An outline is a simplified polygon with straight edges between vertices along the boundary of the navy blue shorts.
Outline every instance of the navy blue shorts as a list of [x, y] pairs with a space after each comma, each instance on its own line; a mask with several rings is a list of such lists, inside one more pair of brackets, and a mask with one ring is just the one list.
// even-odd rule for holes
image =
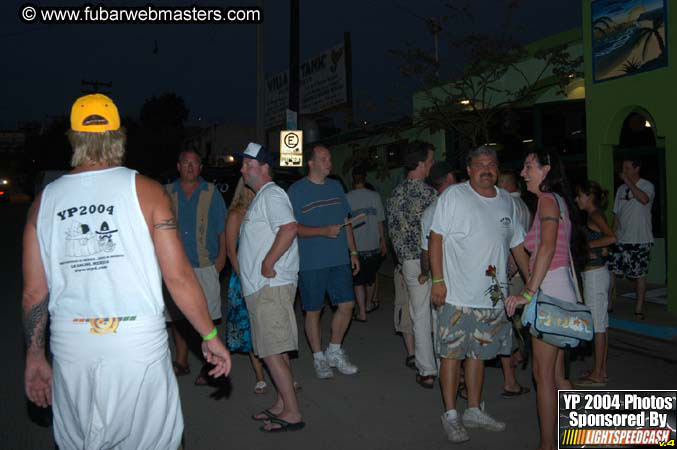
[[302, 306], [305, 311], [319, 311], [323, 308], [324, 304], [325, 293], [328, 293], [332, 304], [335, 305], [342, 303], [354, 301], [353, 280], [350, 265], [342, 265], [322, 269], [301, 271], [299, 273], [299, 287], [301, 296]]

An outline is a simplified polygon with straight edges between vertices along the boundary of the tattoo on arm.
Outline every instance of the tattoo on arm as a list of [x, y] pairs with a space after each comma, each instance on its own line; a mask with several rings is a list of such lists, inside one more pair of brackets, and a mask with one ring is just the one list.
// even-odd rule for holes
[[23, 322], [26, 348], [43, 349], [45, 346], [45, 334], [47, 321], [48, 307], [48, 297], [37, 304], [33, 305], [30, 310], [24, 312]]
[[154, 228], [159, 230], [168, 229], [176, 229], [177, 227], [176, 221], [173, 217], [169, 219], [162, 220], [158, 223], [154, 224]]
[[559, 222], [559, 218], [554, 217], [550, 216], [543, 216], [545, 217], [541, 217], [540, 220], [542, 222], [550, 221]]

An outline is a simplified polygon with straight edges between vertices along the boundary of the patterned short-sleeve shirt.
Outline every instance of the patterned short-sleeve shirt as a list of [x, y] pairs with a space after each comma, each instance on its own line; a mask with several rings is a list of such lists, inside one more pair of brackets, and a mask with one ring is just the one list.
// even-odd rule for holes
[[410, 179], [405, 179], [396, 186], [387, 202], [387, 219], [389, 236], [393, 244], [399, 262], [420, 258], [421, 228], [421, 218], [424, 211], [437, 197], [436, 191], [422, 180]]

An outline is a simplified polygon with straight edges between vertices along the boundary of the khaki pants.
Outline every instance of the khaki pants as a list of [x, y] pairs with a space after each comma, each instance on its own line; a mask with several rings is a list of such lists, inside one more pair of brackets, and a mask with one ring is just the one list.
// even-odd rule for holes
[[437, 369], [436, 360], [434, 354], [432, 334], [433, 326], [433, 317], [431, 303], [431, 293], [432, 285], [430, 280], [421, 285], [418, 280], [420, 272], [420, 259], [403, 261], [402, 270], [404, 281], [406, 285], [409, 299], [409, 307], [412, 320], [415, 343], [415, 361], [419, 372], [422, 376], [437, 375]]

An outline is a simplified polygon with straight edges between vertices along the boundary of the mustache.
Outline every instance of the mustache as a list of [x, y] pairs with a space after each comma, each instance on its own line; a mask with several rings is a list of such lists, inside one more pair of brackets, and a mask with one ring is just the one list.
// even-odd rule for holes
[[488, 172], [480, 174], [480, 177], [482, 178], [489, 177], [487, 178], [492, 178], [493, 176], [494, 175]]

